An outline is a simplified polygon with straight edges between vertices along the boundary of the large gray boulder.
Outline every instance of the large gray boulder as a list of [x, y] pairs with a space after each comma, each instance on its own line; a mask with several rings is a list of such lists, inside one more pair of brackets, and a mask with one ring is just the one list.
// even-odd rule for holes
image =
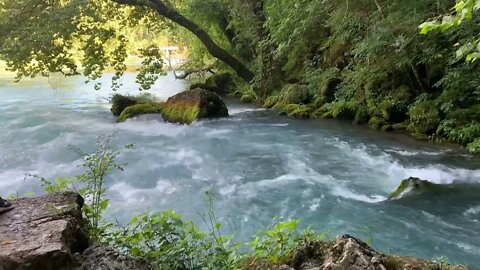
[[21, 199], [13, 201], [15, 209], [0, 215], [0, 270], [39, 269], [43, 270], [56, 269], [71, 269], [76, 265], [72, 254], [83, 251], [88, 245], [87, 238], [83, 231], [83, 223], [81, 209], [83, 205], [83, 200], [81, 196], [75, 193], [63, 193], [44, 197]]

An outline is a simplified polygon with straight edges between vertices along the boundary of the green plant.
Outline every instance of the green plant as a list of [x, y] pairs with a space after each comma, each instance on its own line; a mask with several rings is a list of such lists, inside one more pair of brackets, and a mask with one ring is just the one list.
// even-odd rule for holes
[[259, 230], [254, 237], [254, 240], [248, 243], [252, 249], [252, 255], [255, 257], [268, 259], [272, 264], [280, 264], [285, 263], [291, 253], [300, 245], [316, 240], [325, 238], [325, 234], [317, 235], [310, 227], [302, 232], [298, 232], [297, 228], [300, 222], [299, 218], [277, 223], [268, 226], [266, 230]]
[[[81, 165], [85, 172], [73, 178], [58, 177], [53, 182], [45, 178], [34, 175], [29, 175], [40, 181], [43, 188], [48, 194], [72, 190], [80, 193], [85, 198], [85, 204], [82, 209], [88, 235], [95, 240], [101, 241], [111, 224], [103, 220], [103, 216], [104, 212], [108, 206], [109, 201], [106, 197], [106, 190], [104, 186], [105, 179], [108, 173], [115, 169], [122, 171], [125, 164], [118, 164], [116, 160], [121, 151], [111, 146], [112, 134], [108, 135], [102, 135], [97, 138], [95, 150], [91, 153], [87, 153], [76, 147], [70, 146], [69, 148], [79, 155], [83, 161]], [[130, 149], [134, 145], [128, 145], [124, 147]]]

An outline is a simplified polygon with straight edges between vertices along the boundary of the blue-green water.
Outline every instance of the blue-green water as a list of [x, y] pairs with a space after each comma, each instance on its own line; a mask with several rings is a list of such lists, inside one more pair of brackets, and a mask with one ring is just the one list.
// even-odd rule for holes
[[[108, 99], [112, 93], [107, 89], [96, 92], [80, 78], [66, 80], [58, 78], [28, 80], [16, 85], [5, 78], [0, 79], [0, 196], [13, 193], [24, 194], [28, 192], [41, 193], [41, 189], [34, 180], [24, 180], [25, 173], [36, 174], [49, 178], [79, 174], [78, 157], [66, 148], [70, 144], [86, 150], [92, 149], [97, 135], [107, 133], [117, 133], [113, 142], [117, 146], [133, 143], [135, 148], [122, 153], [119, 161], [128, 163], [124, 172], [112, 172], [107, 181], [112, 202], [108, 215], [123, 222], [141, 211], [173, 209], [195, 220], [200, 220], [196, 212], [203, 210], [202, 197], [205, 191], [212, 190], [216, 196], [216, 213], [228, 232], [235, 232], [243, 239], [274, 219], [302, 218], [304, 225], [310, 224], [319, 231], [327, 231], [332, 236], [347, 233], [366, 239], [372, 236], [374, 247], [385, 252], [429, 258], [444, 256], [453, 262], [476, 266], [480, 265], [480, 195], [469, 189], [440, 198], [424, 198], [403, 202], [388, 202], [384, 200], [403, 178], [414, 176], [445, 184], [453, 182], [480, 183], [480, 159], [460, 150], [418, 141], [401, 135], [381, 133], [341, 122], [317, 119], [305, 121], [285, 118], [273, 112], [229, 101], [230, 118], [199, 122], [191, 126], [183, 126], [164, 123], [159, 116], [143, 116], [117, 125], [109, 110]], [[170, 75], [161, 79], [151, 92], [163, 99], [187, 87], [187, 81], [175, 81]], [[138, 93], [130, 73], [124, 80], [123, 92]]]

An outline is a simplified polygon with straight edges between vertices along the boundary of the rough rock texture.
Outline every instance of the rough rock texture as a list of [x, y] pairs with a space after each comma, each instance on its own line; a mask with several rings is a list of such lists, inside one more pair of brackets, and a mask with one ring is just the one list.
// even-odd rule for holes
[[190, 124], [199, 119], [224, 117], [228, 116], [228, 111], [227, 107], [221, 98], [217, 94], [203, 89], [198, 88], [191, 90], [182, 92], [169, 98], [164, 104], [162, 113], [165, 120], [169, 122], [176, 123]]
[[83, 203], [82, 197], [75, 193], [63, 193], [43, 197], [23, 199], [12, 201], [15, 208], [11, 211], [0, 215], [0, 270], [39, 269], [43, 270], [54, 269], [71, 269], [74, 265], [73, 253], [82, 251], [89, 245], [82, 229], [83, 224], [81, 210]]
[[435, 190], [439, 191], [439, 190], [443, 189], [442, 185], [435, 184], [428, 181], [417, 178], [411, 177], [410, 178], [403, 180], [397, 189], [390, 194], [389, 198], [390, 200], [399, 199], [411, 195], [419, 194], [427, 192], [434, 192]]
[[374, 250], [362, 241], [348, 235], [338, 237], [334, 242], [315, 241], [297, 249], [292, 255], [287, 264], [279, 266], [271, 265], [267, 262], [263, 260], [251, 260], [255, 262], [248, 265], [248, 270], [262, 270], [266, 269], [275, 270], [469, 270], [465, 266], [459, 266], [441, 265], [437, 263], [427, 261], [409, 257], [391, 256], [382, 254]]
[[85, 250], [84, 253], [78, 258], [79, 264], [78, 270], [143, 270], [154, 269], [149, 263], [144, 260], [123, 255], [116, 252], [110, 248], [105, 247], [100, 245], [94, 245]]

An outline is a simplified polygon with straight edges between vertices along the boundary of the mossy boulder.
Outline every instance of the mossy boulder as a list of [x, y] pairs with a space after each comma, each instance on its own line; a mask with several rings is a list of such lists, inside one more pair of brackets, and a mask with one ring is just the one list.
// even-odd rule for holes
[[116, 94], [112, 97], [111, 102], [112, 104], [111, 111], [113, 115], [118, 116], [123, 112], [125, 108], [138, 104], [138, 102], [134, 97], [117, 94]]
[[164, 120], [170, 122], [175, 123], [190, 124], [199, 119], [211, 118], [228, 117], [228, 109], [223, 100], [216, 93], [199, 88], [191, 90], [185, 91], [171, 97], [163, 104], [162, 113]]
[[117, 119], [117, 122], [124, 122], [125, 120], [136, 116], [148, 114], [162, 114], [163, 104], [161, 103], [150, 102], [150, 103], [137, 104], [129, 107], [125, 108]]
[[308, 103], [309, 98], [309, 94], [308, 87], [305, 85], [297, 83], [298, 84], [291, 84], [287, 85], [283, 88], [281, 93], [280, 96], [280, 101], [286, 104], [304, 104]]
[[402, 198], [408, 196], [416, 195], [429, 192], [433, 192], [442, 190], [442, 185], [437, 184], [424, 180], [417, 178], [411, 177], [402, 181], [398, 188], [389, 195], [389, 200], [393, 200]]
[[306, 105], [294, 104], [290, 104], [278, 103], [273, 107], [273, 109], [279, 110], [281, 115], [286, 115], [290, 117], [301, 118], [310, 118], [312, 113], [312, 109], [308, 106]]
[[425, 134], [429, 135], [435, 132], [441, 121], [441, 117], [440, 113], [438, 109], [432, 101], [424, 101], [416, 104], [409, 110], [410, 120], [409, 131], [413, 133], [420, 134]]
[[131, 96], [127, 95], [115, 94], [111, 99], [112, 106], [111, 109], [112, 114], [116, 116], [119, 116], [127, 107], [139, 104], [150, 103], [148, 102], [152, 102], [156, 99], [150, 94], [144, 94], [137, 96]]

